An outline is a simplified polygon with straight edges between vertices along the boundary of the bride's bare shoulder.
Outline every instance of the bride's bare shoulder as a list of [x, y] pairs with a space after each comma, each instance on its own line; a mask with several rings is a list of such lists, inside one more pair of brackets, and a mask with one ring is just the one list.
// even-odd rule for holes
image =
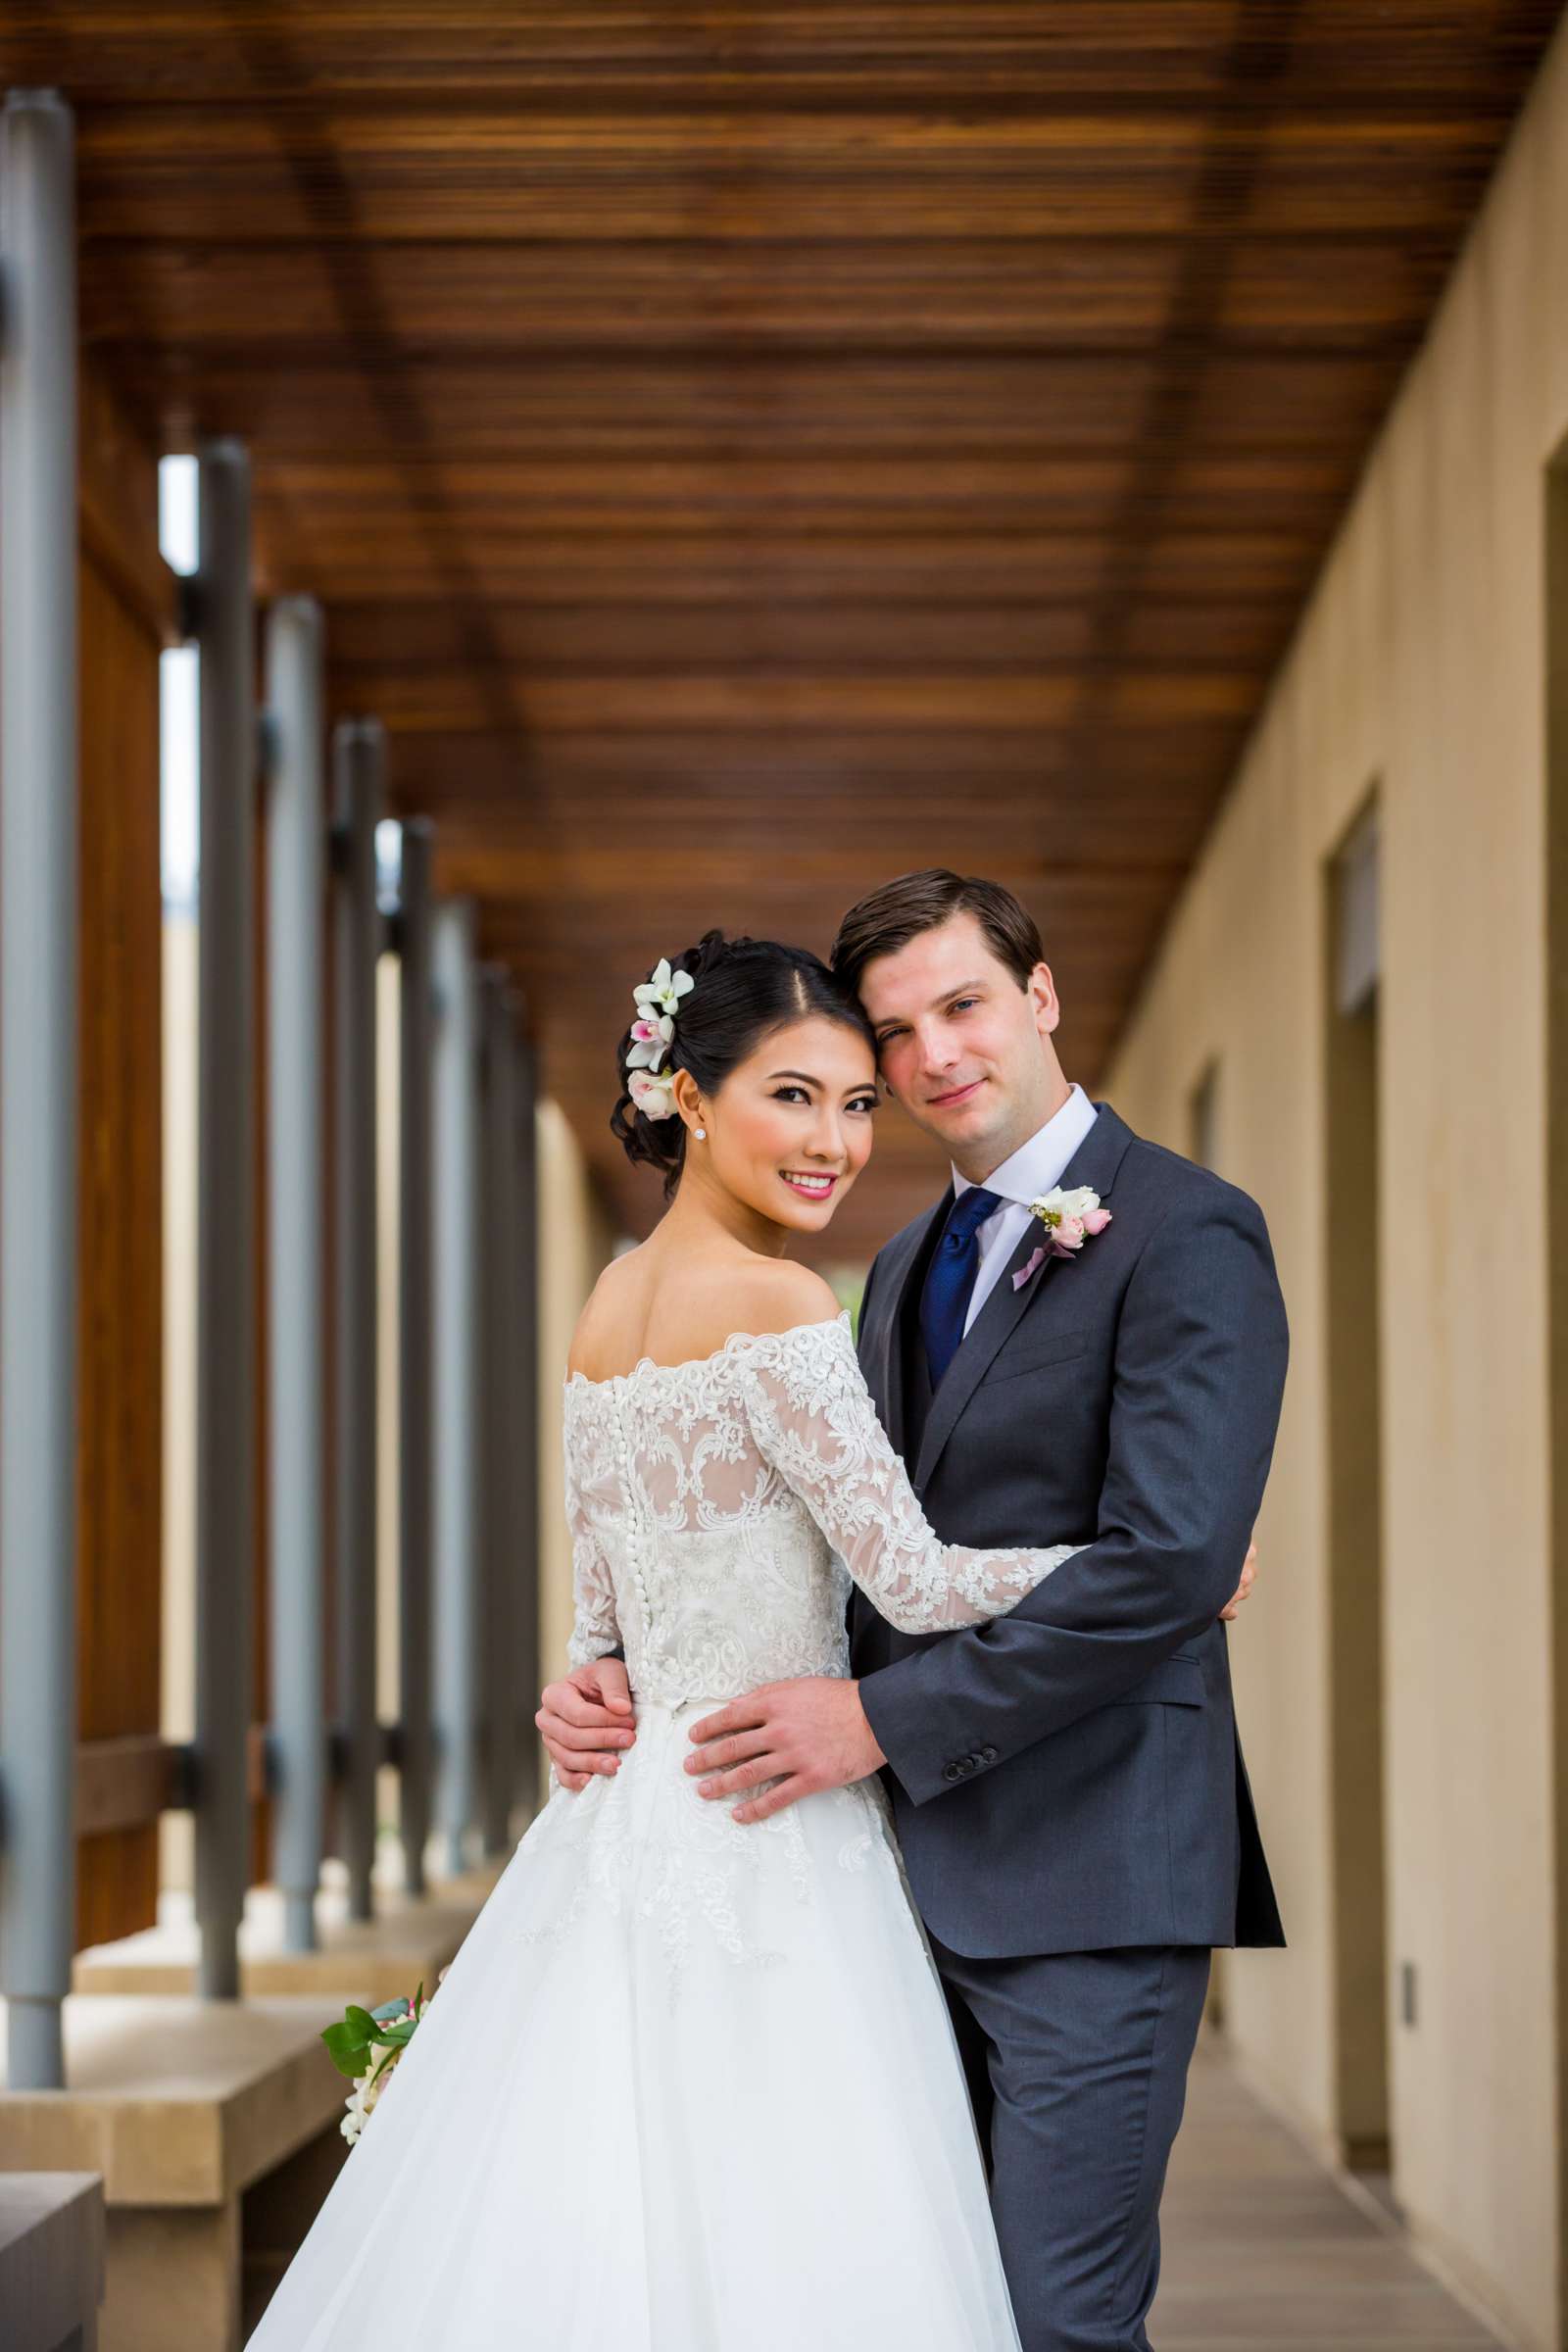
[[612, 1260], [601, 1272], [578, 1317], [567, 1356], [567, 1374], [578, 1371], [591, 1378], [599, 1374], [607, 1357], [613, 1359], [623, 1325], [637, 1320], [643, 1285], [635, 1263], [640, 1251], [636, 1248]]
[[730, 1298], [731, 1330], [760, 1334], [788, 1330], [802, 1324], [835, 1320], [841, 1311], [840, 1301], [826, 1281], [812, 1269], [795, 1262], [759, 1259], [740, 1270]]
[[810, 1269], [793, 1262], [728, 1254], [709, 1262], [677, 1263], [634, 1250], [613, 1260], [602, 1273], [578, 1320], [567, 1359], [567, 1371], [595, 1380], [621, 1372], [644, 1358], [662, 1363], [683, 1362], [714, 1354], [736, 1335], [762, 1335], [838, 1317], [839, 1301], [826, 1282]]

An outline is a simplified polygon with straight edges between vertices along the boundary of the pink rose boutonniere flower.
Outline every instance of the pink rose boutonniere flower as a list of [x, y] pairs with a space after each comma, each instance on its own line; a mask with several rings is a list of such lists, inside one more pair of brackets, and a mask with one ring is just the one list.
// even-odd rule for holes
[[1067, 1190], [1057, 1187], [1030, 1203], [1031, 1212], [1046, 1226], [1046, 1254], [1066, 1258], [1079, 1253], [1087, 1237], [1099, 1235], [1111, 1220], [1111, 1213], [1101, 1205], [1099, 1195], [1089, 1186]]

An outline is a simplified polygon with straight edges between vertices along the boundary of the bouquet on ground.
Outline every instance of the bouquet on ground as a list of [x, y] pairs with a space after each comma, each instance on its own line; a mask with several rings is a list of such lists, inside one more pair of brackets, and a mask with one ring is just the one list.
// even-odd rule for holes
[[[421, 1981], [413, 1998], [401, 1996], [368, 2011], [356, 2004], [348, 2004], [343, 2021], [323, 2030], [321, 2036], [337, 2069], [354, 2082], [340, 2130], [351, 2144], [358, 2140], [380, 2092], [428, 2007]], [[436, 1982], [447, 1974], [444, 1966]]]

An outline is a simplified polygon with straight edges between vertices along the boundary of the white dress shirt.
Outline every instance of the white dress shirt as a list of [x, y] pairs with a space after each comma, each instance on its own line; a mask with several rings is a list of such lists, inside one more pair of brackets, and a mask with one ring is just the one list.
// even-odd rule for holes
[[[977, 1229], [978, 1265], [963, 1327], [966, 1334], [1022, 1238], [1030, 1220], [1029, 1203], [1056, 1186], [1095, 1121], [1098, 1112], [1081, 1086], [1074, 1082], [1067, 1102], [1023, 1145], [984, 1180], [985, 1188], [1004, 1197], [1004, 1201]], [[955, 1167], [952, 1171], [956, 1197], [970, 1189], [971, 1182]]]

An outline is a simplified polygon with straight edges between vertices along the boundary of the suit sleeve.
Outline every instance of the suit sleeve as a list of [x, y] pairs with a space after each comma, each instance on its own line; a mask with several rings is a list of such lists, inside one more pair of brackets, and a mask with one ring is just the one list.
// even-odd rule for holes
[[1272, 1456], [1289, 1351], [1286, 1317], [1263, 1214], [1245, 1193], [1206, 1190], [1174, 1205], [1147, 1240], [1124, 1294], [1115, 1344], [1108, 1455], [1094, 1539], [1004, 1616], [937, 1642], [860, 1680], [859, 1692], [870, 1727], [909, 1799], [919, 1804], [956, 1785], [943, 1774], [951, 1760], [985, 1753], [987, 1770], [1131, 1690], [1157, 1663], [1211, 1624], [1235, 1592]]

